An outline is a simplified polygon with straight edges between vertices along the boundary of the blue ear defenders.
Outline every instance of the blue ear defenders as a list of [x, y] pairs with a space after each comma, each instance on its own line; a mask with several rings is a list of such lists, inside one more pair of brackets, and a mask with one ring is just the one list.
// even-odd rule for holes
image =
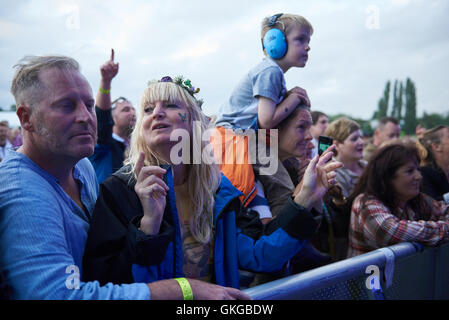
[[[264, 49], [270, 58], [275, 59], [280, 59], [286, 54], [287, 50], [287, 43], [286, 38], [284, 32], [277, 28], [273, 28], [268, 30], [265, 35], [262, 42], [263, 49]], [[267, 24], [268, 27], [272, 27], [277, 23], [283, 23], [276, 21], [282, 14], [278, 14], [271, 16]]]

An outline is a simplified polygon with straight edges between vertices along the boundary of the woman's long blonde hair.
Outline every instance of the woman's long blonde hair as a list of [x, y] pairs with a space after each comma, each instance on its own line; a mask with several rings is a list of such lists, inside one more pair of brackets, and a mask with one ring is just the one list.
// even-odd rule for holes
[[[162, 161], [149, 147], [145, 142], [143, 131], [143, 124], [144, 110], [146, 106], [157, 101], [180, 102], [184, 104], [188, 111], [188, 119], [191, 128], [193, 128], [193, 122], [199, 123], [203, 134], [209, 127], [209, 122], [206, 116], [202, 112], [195, 98], [190, 95], [187, 90], [172, 82], [150, 82], [148, 86], [144, 91], [141, 100], [140, 107], [140, 111], [138, 115], [136, 125], [131, 137], [129, 156], [125, 163], [130, 165], [133, 173], [133, 177], [136, 178], [134, 169], [137, 163], [140, 153], [144, 151], [145, 157], [145, 165], [154, 165], [158, 166]], [[190, 218], [190, 227], [192, 234], [196, 240], [202, 243], [206, 243], [210, 241], [212, 234], [213, 226], [215, 195], [220, 183], [221, 175], [219, 168], [216, 164], [209, 164], [202, 163], [198, 164], [184, 164], [188, 167], [187, 174], [187, 187], [192, 204], [193, 212]], [[194, 150], [198, 148], [198, 143], [192, 143], [192, 129], [190, 134], [191, 144], [191, 159], [195, 153], [200, 155], [209, 142], [201, 140], [201, 150]]]

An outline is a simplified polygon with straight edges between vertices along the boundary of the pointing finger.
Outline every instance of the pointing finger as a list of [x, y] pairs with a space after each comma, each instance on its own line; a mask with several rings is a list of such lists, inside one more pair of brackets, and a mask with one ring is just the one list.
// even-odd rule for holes
[[110, 59], [113, 63], [114, 61], [114, 49], [111, 49], [111, 59]]
[[139, 156], [138, 160], [135, 167], [135, 171], [136, 177], [139, 177], [139, 175], [144, 165], [145, 156], [144, 152], [141, 152]]

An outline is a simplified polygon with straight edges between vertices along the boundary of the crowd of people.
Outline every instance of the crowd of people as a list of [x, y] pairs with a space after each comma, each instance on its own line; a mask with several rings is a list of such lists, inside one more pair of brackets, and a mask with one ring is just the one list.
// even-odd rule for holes
[[[312, 108], [306, 90], [297, 86], [288, 91], [284, 75], [289, 69], [305, 67], [308, 57], [313, 27], [304, 17], [291, 14], [279, 14], [263, 19], [261, 34], [265, 57], [243, 77], [214, 117], [207, 117], [202, 111], [197, 89], [187, 78], [167, 76], [147, 83], [136, 109], [126, 97], [111, 100], [112, 82], [119, 72], [114, 52], [100, 68], [100, 85], [95, 97], [76, 60], [65, 56], [28, 56], [19, 61], [11, 86], [22, 131], [9, 130], [7, 123], [0, 122], [0, 293], [5, 299], [251, 299], [241, 289], [321, 266], [403, 241], [415, 241], [428, 245], [437, 245], [449, 239], [449, 126], [419, 130], [417, 139], [400, 138], [400, 122], [393, 118], [381, 119], [371, 142], [365, 145], [360, 124], [348, 118], [339, 118], [329, 123], [328, 115]], [[333, 138], [333, 144], [318, 155], [319, 136]], [[198, 142], [194, 138], [197, 132], [209, 134]], [[200, 161], [192, 161], [198, 154]]]

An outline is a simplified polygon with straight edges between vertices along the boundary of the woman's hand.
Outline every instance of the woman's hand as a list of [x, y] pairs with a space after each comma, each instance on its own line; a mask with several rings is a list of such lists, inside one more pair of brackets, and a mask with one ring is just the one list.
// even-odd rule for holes
[[300, 87], [296, 86], [287, 92], [287, 96], [291, 94], [295, 94], [298, 97], [299, 101], [300, 104], [304, 104], [308, 106], [310, 109], [311, 105], [310, 100], [307, 94], [306, 90]]
[[336, 183], [335, 179], [336, 175], [335, 170], [343, 166], [342, 162], [335, 161], [327, 162], [332, 158], [333, 154], [332, 150], [336, 147], [333, 145], [326, 150], [320, 157], [317, 155], [311, 160], [306, 170], [303, 178], [294, 193], [295, 196], [294, 201], [298, 204], [309, 209], [316, 203], [321, 200], [329, 188]]
[[148, 235], [153, 235], [159, 233], [160, 227], [166, 204], [166, 198], [168, 187], [163, 180], [163, 176], [167, 171], [157, 166], [144, 166], [145, 154], [142, 152], [139, 157], [135, 170], [136, 171], [137, 181], [134, 189], [140, 200], [143, 210], [144, 215], [141, 221], [140, 228], [141, 231]]

